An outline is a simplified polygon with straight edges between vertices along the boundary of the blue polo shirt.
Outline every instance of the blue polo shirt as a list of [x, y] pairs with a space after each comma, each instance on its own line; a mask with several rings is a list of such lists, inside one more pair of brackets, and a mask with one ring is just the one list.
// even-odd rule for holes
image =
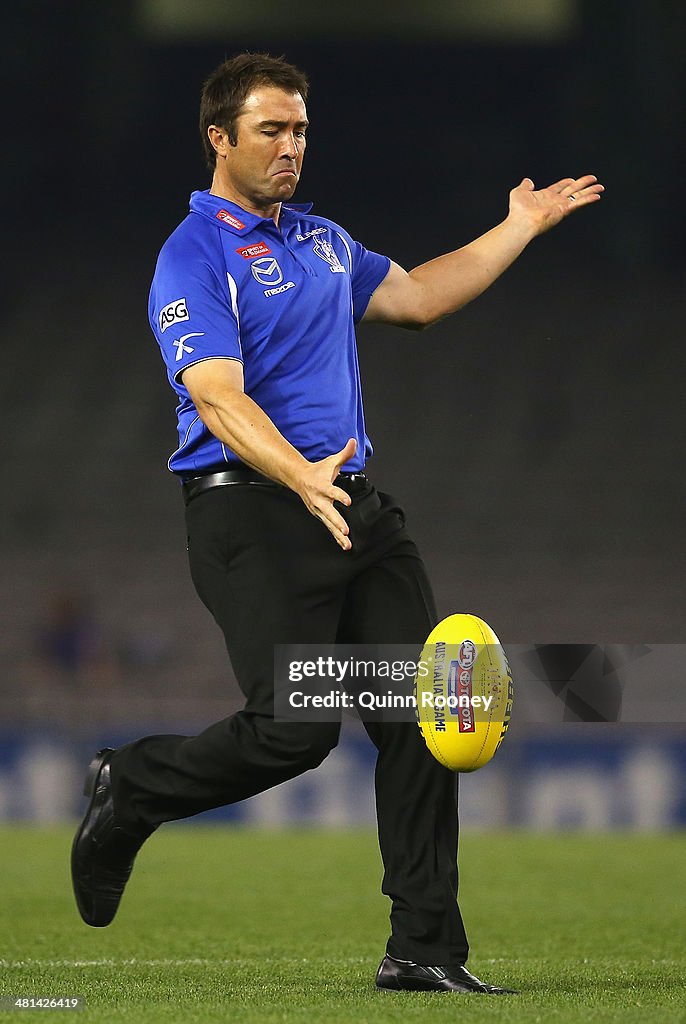
[[204, 190], [191, 195], [190, 213], [164, 244], [158, 260], [150, 294], [149, 319], [167, 368], [169, 380], [177, 395], [179, 446], [169, 459], [169, 468], [181, 477], [239, 464], [237, 456], [204, 426], [182, 380], [183, 371], [200, 361], [219, 358], [240, 360], [244, 367], [245, 392], [267, 413], [283, 436], [310, 461], [318, 461], [340, 450], [351, 436], [357, 438], [357, 453], [344, 467], [346, 471], [360, 471], [373, 450], [365, 429], [354, 324], [362, 318], [372, 294], [388, 273], [390, 259], [367, 250], [334, 222], [310, 214], [311, 204], [283, 204], [278, 226]]

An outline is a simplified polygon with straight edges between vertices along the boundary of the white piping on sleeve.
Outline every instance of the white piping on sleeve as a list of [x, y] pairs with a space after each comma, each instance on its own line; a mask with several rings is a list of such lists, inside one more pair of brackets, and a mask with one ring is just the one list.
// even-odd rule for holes
[[343, 243], [347, 252], [349, 263], [349, 270], [351, 277], [353, 272], [352, 259], [351, 251], [349, 246], [346, 240], [338, 231], [336, 233]]
[[187, 429], [183, 442], [179, 447], [170, 457], [167, 464], [169, 470], [171, 471], [171, 460], [183, 450], [189, 438], [192, 429], [195, 423], [201, 418], [198, 414], [191, 422]]
[[235, 356], [231, 356], [219, 354], [200, 357], [190, 362], [176, 371], [173, 378], [178, 383], [182, 383], [179, 378], [188, 368], [202, 362], [217, 359], [223, 359], [237, 361], [242, 365], [243, 361], [241, 357]]
[[241, 348], [240, 329], [240, 319], [238, 305], [238, 291], [235, 279], [227, 272], [227, 278], [231, 301], [231, 307], [236, 318], [238, 334], [238, 340], [239, 348]]

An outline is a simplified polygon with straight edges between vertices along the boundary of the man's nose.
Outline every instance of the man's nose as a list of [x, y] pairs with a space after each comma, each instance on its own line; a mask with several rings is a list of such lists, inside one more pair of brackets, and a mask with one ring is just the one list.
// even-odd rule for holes
[[281, 148], [280, 156], [294, 160], [297, 158], [299, 151], [298, 141], [293, 133], [289, 133], [284, 136]]

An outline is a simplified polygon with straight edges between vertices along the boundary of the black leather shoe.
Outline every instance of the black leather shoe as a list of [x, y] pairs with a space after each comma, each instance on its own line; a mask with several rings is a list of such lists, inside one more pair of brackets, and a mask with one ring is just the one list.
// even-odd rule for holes
[[71, 865], [73, 887], [78, 909], [85, 923], [94, 927], [104, 927], [113, 920], [132, 869], [135, 856], [150, 832], [135, 834], [122, 828], [117, 822], [113, 806], [110, 765], [114, 749], [105, 747], [97, 753], [89, 767], [84, 786], [84, 795], [91, 798], [85, 817], [77, 832], [72, 846]]
[[386, 954], [381, 963], [376, 976], [376, 989], [391, 991], [408, 990], [415, 991], [476, 993], [494, 995], [519, 994], [514, 990], [490, 985], [483, 982], [472, 974], [462, 965], [438, 966], [421, 965], [410, 961], [398, 960]]

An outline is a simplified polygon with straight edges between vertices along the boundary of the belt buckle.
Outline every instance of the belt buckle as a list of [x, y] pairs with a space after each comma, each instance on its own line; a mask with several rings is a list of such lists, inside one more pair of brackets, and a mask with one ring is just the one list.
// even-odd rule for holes
[[339, 474], [343, 479], [345, 481], [352, 483], [363, 482], [367, 480], [366, 474], [363, 471], [347, 472], [346, 474], [345, 472]]

